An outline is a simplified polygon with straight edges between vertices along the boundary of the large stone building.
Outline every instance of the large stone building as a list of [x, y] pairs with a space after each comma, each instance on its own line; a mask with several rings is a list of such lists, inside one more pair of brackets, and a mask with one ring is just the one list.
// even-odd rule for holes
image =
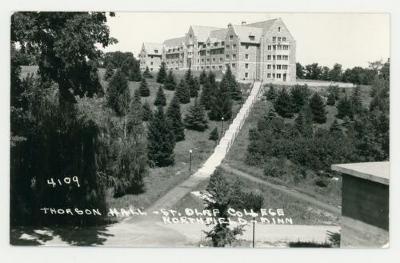
[[184, 70], [190, 68], [194, 70], [209, 70], [214, 71], [218, 70], [225, 71], [226, 67], [230, 66], [237, 79], [244, 80], [262, 80], [266, 82], [294, 82], [296, 78], [296, 42], [281, 19], [277, 18], [265, 21], [248, 24], [244, 22], [240, 25], [234, 25], [230, 24], [225, 28], [202, 26], [190, 26], [187, 33], [182, 37], [165, 40], [162, 44], [154, 44], [144, 43], [139, 56], [143, 70], [147, 66], [151, 70], [157, 70], [160, 62], [164, 60], [167, 68], [175, 70]]

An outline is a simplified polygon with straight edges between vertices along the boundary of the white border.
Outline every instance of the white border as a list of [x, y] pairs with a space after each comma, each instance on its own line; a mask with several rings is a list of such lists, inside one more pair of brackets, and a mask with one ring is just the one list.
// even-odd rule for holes
[[[2, 144], [0, 152], [1, 159], [0, 188], [1, 197], [0, 202], [1, 213], [0, 218], [0, 261], [5, 262], [107, 262], [127, 261], [134, 262], [254, 262], [339, 262], [343, 261], [362, 262], [395, 262], [396, 256], [398, 261], [399, 238], [400, 230], [397, 222], [400, 222], [398, 203], [400, 190], [399, 179], [399, 156], [400, 119], [397, 115], [400, 111], [400, 82], [399, 51], [395, 47], [400, 48], [400, 8], [397, 0], [337, 0], [333, 1], [315, 0], [298, 0], [294, 1], [284, 0], [199, 0], [173, 0], [169, 1], [155, 0], [142, 1], [106, 0], [67, 1], [63, 0], [41, 0], [29, 1], [15, 0], [13, 1], [2, 1], [0, 14], [0, 28], [1, 32], [0, 51], [0, 59], [2, 66], [0, 72], [1, 85], [0, 108], [0, 136]], [[57, 248], [13, 247], [9, 245], [9, 67], [9, 32], [10, 16], [12, 12], [17, 10], [68, 11], [83, 10], [130, 11], [221, 11], [242, 12], [360, 12], [367, 13], [386, 12], [391, 13], [391, 159], [391, 196], [390, 215], [391, 219], [390, 230], [391, 238], [390, 249], [361, 250], [315, 249], [169, 249], [133, 249], [111, 248]]]

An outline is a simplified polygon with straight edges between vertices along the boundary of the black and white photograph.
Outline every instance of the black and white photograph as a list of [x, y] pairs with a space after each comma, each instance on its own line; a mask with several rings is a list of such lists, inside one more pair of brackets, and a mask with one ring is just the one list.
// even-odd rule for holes
[[2, 87], [10, 92], [9, 171], [9, 203], [9, 242], [10, 246], [51, 247], [209, 248], [366, 248], [389, 249], [390, 127], [391, 17], [389, 13], [214, 12], [44, 11], [16, 10], [9, 15], [10, 86]]

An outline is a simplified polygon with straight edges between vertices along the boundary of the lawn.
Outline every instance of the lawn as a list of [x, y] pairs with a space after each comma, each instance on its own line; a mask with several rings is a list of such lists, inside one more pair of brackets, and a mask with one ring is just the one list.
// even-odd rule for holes
[[[339, 177], [335, 178], [335, 180], [330, 180], [327, 187], [320, 187], [315, 184], [315, 172], [311, 170], [307, 170], [308, 177], [300, 182], [296, 181], [265, 177], [262, 168], [254, 166], [250, 166], [245, 163], [246, 155], [249, 141], [248, 136], [250, 129], [256, 127], [257, 121], [264, 114], [272, 107], [271, 103], [263, 98], [255, 104], [253, 108], [230, 150], [223, 162], [223, 163], [257, 177], [270, 182], [287, 186], [309, 195], [325, 202], [336, 206], [341, 204], [341, 178]], [[317, 125], [317, 127], [324, 128], [329, 128], [333, 122], [337, 113], [337, 110], [335, 106], [326, 106], [327, 116], [327, 122], [323, 124]], [[370, 87], [368, 86], [361, 86], [361, 98], [365, 106], [368, 105], [370, 101], [370, 95], [369, 97]], [[350, 96], [354, 88], [345, 88], [340, 91], [342, 96], [346, 95]], [[322, 96], [326, 94], [326, 88], [319, 90]], [[285, 119], [285, 122], [293, 122], [296, 116], [290, 119]], [[290, 178], [290, 174], [285, 178]]]
[[[110, 190], [107, 196], [107, 202], [109, 207], [118, 208], [126, 208], [131, 206], [141, 208], [147, 208], [171, 189], [186, 179], [198, 169], [202, 166], [202, 165], [212, 153], [216, 143], [208, 139], [211, 131], [214, 127], [218, 127], [218, 131], [221, 132], [222, 122], [208, 121], [208, 129], [203, 132], [194, 131], [185, 129], [185, 140], [177, 143], [174, 151], [175, 155], [175, 165], [161, 168], [150, 168], [148, 176], [144, 179], [145, 185], [145, 193], [134, 195], [128, 195], [118, 198], [113, 197]], [[150, 79], [146, 79], [150, 92], [150, 96], [141, 99], [143, 104], [147, 100], [155, 111], [154, 101], [160, 84], [156, 82], [156, 77]], [[135, 90], [139, 88], [141, 82], [128, 82], [132, 97]], [[181, 104], [182, 119], [190, 106], [194, 104], [194, 97], [189, 104]], [[168, 105], [174, 95], [174, 91], [164, 90]], [[240, 109], [241, 105], [238, 101], [233, 103], [233, 117]], [[189, 173], [189, 150], [193, 150], [192, 157], [192, 169]], [[175, 75], [178, 82], [184, 75], [183, 71]], [[99, 69], [100, 80], [105, 72], [104, 69]], [[224, 130], [228, 129], [229, 123], [224, 123]], [[107, 82], [102, 81], [102, 85], [107, 85]], [[247, 84], [244, 88], [248, 88]]]
[[[263, 208], [269, 209], [270, 208], [274, 209], [281, 208], [285, 211], [285, 216], [293, 219], [293, 224], [300, 225], [338, 225], [340, 221], [338, 217], [314, 207], [311, 207], [309, 203], [295, 199], [279, 191], [277, 191], [266, 186], [255, 183], [244, 178], [229, 174], [223, 172], [230, 184], [236, 180], [240, 181], [243, 191], [261, 193], [264, 198]], [[177, 204], [172, 208], [178, 211], [182, 211], [186, 208], [205, 210], [204, 202], [199, 198], [190, 193], [189, 193]], [[202, 191], [206, 189], [208, 183], [206, 182], [198, 186], [194, 191]]]

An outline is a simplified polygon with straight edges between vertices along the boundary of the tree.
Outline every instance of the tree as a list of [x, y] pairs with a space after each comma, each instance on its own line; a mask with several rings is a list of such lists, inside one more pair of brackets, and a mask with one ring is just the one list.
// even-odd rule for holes
[[319, 63], [314, 63], [305, 66], [305, 78], [308, 79], [318, 80], [321, 79], [322, 69], [318, 64]]
[[162, 86], [159, 86], [159, 89], [158, 89], [154, 103], [154, 105], [159, 106], [165, 106], [166, 104], [166, 99]]
[[196, 98], [194, 105], [193, 105], [188, 109], [188, 113], [185, 115], [184, 122], [186, 128], [189, 129], [199, 131], [203, 131], [208, 128], [207, 121], [205, 114], [205, 112], [203, 106], [199, 103], [198, 103]]
[[277, 95], [275, 88], [272, 84], [269, 87], [269, 88], [266, 94], [266, 99], [270, 101], [274, 101]]
[[142, 75], [143, 75], [143, 78], [149, 78], [147, 79], [153, 78], [153, 76], [150, 72], [148, 67], [146, 67], [146, 68]]
[[353, 114], [351, 102], [348, 98], [346, 94], [344, 97], [340, 99], [337, 105], [338, 114], [335, 116], [340, 119], [344, 119], [346, 116], [350, 118], [351, 119], [353, 119]]
[[230, 66], [228, 66], [225, 73], [223, 77], [223, 80], [226, 81], [228, 88], [230, 92], [230, 95], [233, 100], [240, 100], [241, 98], [241, 91], [239, 85], [236, 80], [234, 75], [232, 73]]
[[151, 166], [163, 167], [175, 164], [174, 163], [174, 156], [175, 138], [171, 127], [163, 112], [163, 107], [159, 106], [153, 117], [150, 121], [148, 129], [148, 159]]
[[331, 125], [329, 129], [330, 132], [335, 133], [337, 132], [342, 133], [342, 130], [336, 118], [335, 118], [334, 122]]
[[200, 75], [199, 80], [200, 84], [203, 85], [204, 85], [207, 80], [207, 75], [205, 70], [203, 69]]
[[313, 117], [313, 121], [320, 124], [326, 122], [326, 115], [325, 106], [323, 101], [320, 95], [319, 95], [316, 91], [312, 97], [311, 97], [309, 105], [312, 112]]
[[128, 52], [129, 55], [128, 55], [122, 63], [120, 67], [121, 71], [127, 76], [130, 81], [141, 81], [142, 78], [140, 68], [140, 62], [134, 58], [133, 54]]
[[298, 61], [296, 64], [296, 77], [300, 79], [303, 79], [304, 77], [304, 68]]
[[210, 132], [209, 136], [209, 140], [211, 140], [215, 142], [217, 142], [219, 138], [219, 135], [217, 127], [216, 127]]
[[106, 70], [104, 76], [104, 80], [107, 81], [112, 77], [114, 73], [114, 69], [112, 67], [108, 65], [106, 68]]
[[181, 80], [178, 86], [176, 91], [176, 95], [179, 99], [179, 102], [182, 104], [186, 104], [190, 102], [190, 93], [187, 85], [184, 79], [181, 79]]
[[361, 99], [361, 91], [360, 86], [356, 86], [353, 90], [352, 94], [350, 99], [351, 101], [352, 110], [353, 114], [359, 114], [363, 111], [363, 107]]
[[287, 91], [285, 87], [283, 87], [278, 93], [278, 95], [275, 101], [274, 102], [274, 107], [277, 113], [281, 116], [285, 118], [289, 118], [293, 117], [293, 106], [291, 98]]
[[217, 220], [217, 224], [210, 231], [206, 232], [207, 237], [210, 238], [214, 247], [223, 247], [231, 244], [235, 240], [237, 235], [242, 233], [242, 227], [237, 227], [233, 229], [229, 229], [229, 220], [228, 222], [229, 215], [228, 210], [232, 201], [232, 195], [231, 185], [226, 180], [218, 169], [210, 176], [210, 180], [206, 190], [210, 194], [212, 198], [210, 200], [206, 200], [206, 208], [212, 210], [216, 209], [219, 211], [218, 218], [223, 220]]
[[128, 194], [136, 194], [143, 191], [144, 184], [143, 179], [148, 173], [148, 169], [146, 149], [146, 142], [145, 133], [142, 122], [142, 107], [139, 98], [136, 97], [131, 103], [127, 116], [126, 131], [123, 140], [115, 140], [118, 151], [112, 175], [118, 179], [114, 183], [114, 197], [119, 197]]
[[301, 110], [298, 115], [295, 119], [294, 127], [299, 133], [305, 137], [312, 137], [313, 133], [312, 119], [310, 120], [311, 119], [307, 117], [306, 109]]
[[175, 137], [175, 139], [177, 142], [185, 139], [184, 126], [181, 115], [179, 99], [175, 96], [174, 96], [171, 101], [168, 107], [166, 115], [172, 129]]
[[142, 107], [142, 115], [143, 121], [147, 121], [151, 120], [151, 119], [153, 115], [150, 105], [146, 100]]
[[341, 65], [337, 63], [333, 66], [332, 70], [329, 71], [329, 80], [334, 81], [341, 81], [342, 79], [342, 65]]
[[210, 120], [219, 121], [223, 118], [225, 119], [223, 120], [229, 120], [232, 116], [232, 106], [231, 91], [229, 88], [228, 84], [228, 80], [224, 77], [219, 84], [219, 88], [215, 90], [213, 95], [211, 98], [210, 110], [208, 114]]
[[166, 78], [164, 86], [166, 90], [175, 90], [176, 88], [176, 84], [177, 86], [172, 70], [170, 69]]
[[140, 94], [142, 97], [146, 97], [150, 96], [150, 90], [149, 90], [147, 82], [145, 78], [142, 78], [139, 88]]
[[118, 116], [125, 116], [128, 112], [130, 101], [130, 93], [127, 80], [125, 75], [122, 71], [118, 69], [115, 74], [110, 81], [108, 86], [107, 93], [107, 102], [110, 107], [115, 111]]
[[310, 90], [309, 90], [307, 85], [296, 85], [290, 89], [290, 93], [291, 99], [293, 103], [293, 112], [299, 112], [308, 101], [308, 98], [310, 94]]
[[158, 71], [157, 78], [157, 82], [161, 84], [164, 84], [167, 75], [166, 70], [165, 62], [162, 62], [160, 66], [159, 73]]
[[327, 105], [332, 106], [334, 106], [336, 102], [335, 95], [332, 93], [328, 93], [327, 101]]
[[[105, 212], [106, 210], [104, 186], [98, 176], [100, 169], [96, 160], [99, 153], [96, 146], [100, 139], [101, 123], [90, 112], [79, 107], [81, 100], [93, 101], [96, 96], [102, 96], [103, 91], [98, 78], [96, 65], [101, 53], [97, 46], [105, 47], [115, 42], [109, 35], [109, 31], [106, 23], [107, 17], [105, 13], [93, 12], [15, 12], [11, 18], [11, 47], [16, 44], [28, 54], [36, 55], [38, 67], [38, 77], [30, 87], [31, 95], [26, 98], [35, 108], [28, 108], [20, 95], [21, 87], [14, 78], [20, 67], [12, 56], [11, 101], [11, 109], [17, 109], [30, 116], [29, 120], [16, 119], [12, 110], [12, 122], [21, 121], [21, 125], [12, 126], [11, 131], [13, 139], [18, 136], [25, 139], [14, 141], [11, 150], [10, 175], [12, 204], [18, 204], [11, 208], [12, 225], [26, 222], [30, 225], [57, 223], [81, 225], [96, 223], [100, 217], [49, 217], [38, 212], [40, 207], [74, 207], [97, 208]], [[82, 186], [78, 192], [73, 186], [55, 190], [47, 184], [47, 179], [62, 180], [67, 174], [77, 176]], [[16, 104], [17, 98], [22, 100]]]
[[200, 103], [204, 106], [206, 110], [209, 110], [211, 106], [211, 100], [214, 95], [215, 92], [218, 88], [218, 86], [215, 80], [215, 74], [210, 71], [207, 76], [207, 78], [203, 86], [202, 92], [200, 98]]
[[321, 74], [320, 79], [323, 80], [329, 80], [330, 78], [330, 71], [329, 67], [325, 66], [324, 65], [321, 69]]

